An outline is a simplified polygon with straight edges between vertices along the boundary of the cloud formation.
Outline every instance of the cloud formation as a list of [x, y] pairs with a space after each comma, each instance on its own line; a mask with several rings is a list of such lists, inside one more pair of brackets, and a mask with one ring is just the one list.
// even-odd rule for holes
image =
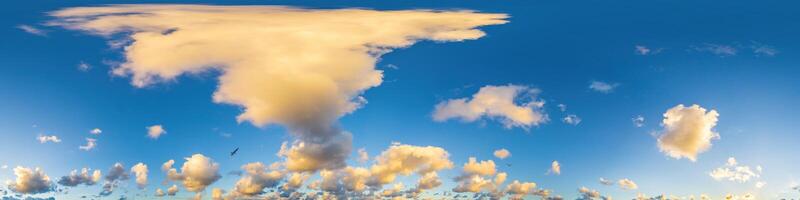
[[725, 180], [734, 182], [743, 183], [747, 182], [753, 178], [759, 178], [762, 170], [761, 166], [756, 166], [755, 171], [750, 168], [750, 166], [740, 165], [739, 164], [734, 157], [729, 157], [725, 166], [720, 167], [715, 169], [708, 174], [716, 180], [719, 181]]
[[[477, 39], [486, 34], [476, 27], [506, 23], [504, 14], [486, 14], [469, 11], [442, 11], [420, 10], [385, 11], [358, 9], [320, 10], [277, 6], [146, 5], [113, 5], [109, 6], [67, 8], [50, 13], [55, 19], [48, 24], [103, 36], [113, 36], [117, 33], [124, 33], [131, 42], [124, 48], [126, 61], [113, 70], [114, 74], [132, 77], [131, 84], [137, 87], [145, 87], [155, 83], [175, 80], [179, 75], [220, 70], [219, 84], [213, 96], [213, 102], [236, 105], [244, 108], [237, 121], [246, 121], [258, 126], [276, 124], [285, 125], [298, 140], [286, 154], [292, 164], [306, 163], [314, 165], [306, 167], [294, 165], [295, 169], [309, 171], [342, 167], [351, 147], [348, 135], [336, 127], [337, 119], [363, 106], [367, 102], [361, 95], [365, 90], [382, 84], [383, 73], [374, 67], [380, 56], [396, 48], [407, 47], [421, 40], [446, 41], [459, 41]], [[298, 158], [318, 158], [312, 162], [294, 160]]]
[[444, 121], [455, 118], [459, 118], [466, 122], [472, 122], [485, 117], [498, 120], [507, 128], [518, 127], [526, 129], [532, 126], [536, 126], [547, 121], [547, 117], [542, 108], [544, 105], [544, 101], [535, 99], [540, 90], [524, 86], [515, 85], [495, 86], [488, 85], [482, 88], [470, 98], [451, 99], [446, 101], [441, 102], [435, 106], [433, 117], [435, 121]]
[[556, 175], [560, 175], [561, 171], [561, 166], [559, 162], [555, 160], [551, 163], [551, 169], [550, 167], [549, 173], [555, 174]]
[[624, 190], [634, 190], [638, 189], [638, 185], [633, 181], [629, 179], [625, 178], [626, 179], [621, 179], [617, 182], [620, 188]]
[[570, 114], [563, 118], [562, 121], [567, 124], [574, 125], [578, 125], [582, 120], [581, 118], [576, 115], [572, 114]]
[[108, 171], [105, 177], [105, 181], [103, 186], [103, 190], [100, 195], [106, 196], [111, 194], [114, 190], [120, 183], [120, 182], [125, 181], [129, 179], [129, 175], [124, 166], [120, 163], [115, 163]]
[[8, 189], [14, 192], [25, 194], [35, 194], [49, 192], [53, 190], [54, 186], [49, 177], [45, 173], [45, 172], [38, 167], [33, 169], [18, 166], [13, 169], [16, 179], [13, 181], [10, 180], [5, 183], [8, 185]]
[[618, 87], [620, 85], [617, 83], [610, 83], [599, 81], [592, 81], [588, 87], [594, 91], [604, 93], [610, 93], [614, 91], [614, 89]]
[[174, 160], [170, 160], [163, 164], [161, 169], [167, 172], [167, 179], [174, 181], [181, 181], [183, 185], [188, 191], [195, 192], [201, 192], [209, 185], [215, 182], [221, 178], [219, 171], [219, 164], [215, 162], [211, 159], [201, 154], [195, 154], [190, 157], [184, 159], [187, 161], [182, 165], [180, 174], [174, 167], [173, 169]]
[[[95, 129], [90, 130], [90, 134], [97, 135], [101, 134], [102, 132], [102, 130], [98, 128], [93, 128]], [[86, 65], [85, 63], [81, 63], [82, 65]]]
[[718, 44], [704, 43], [704, 44], [697, 46], [692, 46], [691, 49], [698, 52], [705, 52], [713, 54], [722, 57], [733, 56], [737, 54], [738, 50], [736, 47], [728, 45]]
[[698, 105], [693, 105], [689, 107], [685, 107], [682, 103], [664, 112], [664, 118], [662, 122], [663, 130], [657, 141], [659, 149], [669, 156], [677, 159], [686, 158], [692, 161], [696, 161], [698, 154], [708, 150], [711, 146], [711, 139], [719, 139], [719, 134], [711, 130], [716, 126], [719, 115], [716, 110], [712, 110], [708, 111]]
[[77, 170], [71, 171], [69, 175], [61, 177], [58, 181], [58, 184], [65, 186], [72, 187], [81, 184], [88, 185], [86, 186], [95, 185], [102, 177], [100, 170], [94, 170], [90, 175], [90, 169], [86, 168], [82, 168], [79, 174]]
[[495, 151], [494, 151], [493, 155], [498, 158], [500, 159], [504, 159], [511, 156], [511, 155], [510, 151], [507, 150], [503, 148], [504, 149], [499, 149]]
[[53, 135], [41, 135], [41, 134], [37, 136], [37, 140], [41, 143], [43, 144], [49, 142], [55, 143], [59, 143], [62, 141], [57, 136]]
[[131, 168], [131, 172], [134, 173], [135, 177], [135, 181], [139, 189], [144, 189], [147, 184], [148, 178], [148, 168], [146, 164], [142, 163], [138, 163]]
[[40, 36], [46, 36], [47, 34], [47, 32], [43, 30], [33, 26], [27, 25], [18, 25], [17, 28], [28, 33]]
[[155, 125], [147, 127], [146, 126], [147, 132], [147, 136], [153, 139], [156, 139], [160, 137], [161, 135], [166, 134], [166, 130], [164, 129], [162, 125]]
[[79, 146], [80, 151], [81, 150], [88, 151], [96, 147], [96, 139], [92, 138], [85, 138], [87, 142], [86, 145]]

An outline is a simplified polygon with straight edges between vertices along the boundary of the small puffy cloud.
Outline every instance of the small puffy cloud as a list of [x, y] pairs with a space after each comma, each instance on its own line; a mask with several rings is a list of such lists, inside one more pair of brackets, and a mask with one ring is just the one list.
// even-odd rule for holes
[[590, 89], [597, 92], [606, 93], [610, 93], [614, 91], [614, 89], [618, 87], [620, 85], [617, 83], [610, 83], [599, 81], [592, 81], [589, 86]]
[[635, 127], [643, 127], [645, 124], [645, 118], [643, 116], [639, 115], [631, 119]]
[[[156, 190], [154, 195], [158, 197], [162, 197], [166, 195], [166, 193], [160, 188], [156, 189]], [[177, 187], [176, 185], [176, 189], [177, 191]]]
[[59, 143], [62, 141], [57, 136], [53, 135], [41, 135], [41, 134], [37, 136], [37, 140], [41, 143], [43, 144], [49, 142], [55, 143]]
[[695, 162], [698, 154], [710, 149], [712, 139], [716, 139], [720, 136], [712, 130], [716, 126], [719, 115], [716, 110], [712, 110], [708, 111], [698, 105], [694, 105], [687, 107], [681, 104], [666, 111], [662, 122], [663, 130], [657, 141], [659, 149], [669, 156], [677, 159], [686, 158]]
[[603, 185], [612, 185], [615, 183], [611, 180], [609, 180], [601, 177], [599, 180], [599, 182]]
[[449, 153], [442, 148], [431, 146], [417, 146], [397, 144], [393, 144], [386, 150], [379, 155], [375, 157], [375, 164], [370, 167], [371, 179], [371, 185], [380, 185], [390, 183], [394, 181], [397, 175], [408, 175], [415, 173], [421, 175], [445, 169], [449, 169], [453, 167], [453, 163], [449, 159]]
[[40, 29], [36, 27], [28, 25], [18, 25], [17, 28], [28, 33], [40, 36], [45, 36], [47, 35], [46, 31]]
[[85, 138], [87, 142], [86, 145], [79, 146], [80, 151], [81, 150], [88, 151], [96, 147], [96, 139], [90, 138]]
[[155, 125], [147, 127], [146, 126], [147, 132], [147, 136], [153, 139], [156, 139], [160, 137], [161, 135], [166, 134], [166, 130], [164, 129], [162, 125]]
[[767, 183], [762, 181], [758, 181], [755, 183], [755, 187], [761, 189], [759, 188], [763, 188], [766, 184]]
[[578, 125], [582, 120], [581, 118], [576, 115], [572, 114], [570, 114], [563, 118], [562, 121], [567, 124], [574, 125]]
[[143, 189], [147, 184], [148, 180], [148, 168], [146, 164], [142, 163], [138, 163], [131, 168], [131, 172], [134, 173], [135, 177], [135, 181], [139, 189]]
[[10, 180], [6, 182], [8, 186], [9, 190], [19, 193], [24, 194], [35, 194], [49, 192], [53, 190], [54, 186], [49, 177], [45, 173], [44, 171], [39, 168], [32, 169], [19, 166], [14, 168], [14, 173], [17, 178], [13, 181]]
[[[85, 72], [90, 70], [92, 67], [92, 66], [85, 62], [81, 61], [77, 66], [78, 70]], [[92, 132], [94, 132], [94, 130], [101, 130], [99, 129], [93, 129]], [[99, 134], [98, 132], [97, 134]]]
[[558, 104], [557, 106], [561, 112], [565, 112], [567, 109], [567, 105], [563, 104]]
[[551, 167], [549, 171], [549, 172], [556, 175], [560, 175], [561, 171], [561, 166], [559, 162], [555, 160], [551, 163]]
[[105, 181], [101, 195], [105, 196], [110, 195], [113, 191], [119, 184], [120, 182], [125, 181], [129, 179], [129, 175], [124, 166], [120, 163], [115, 163], [108, 171], [106, 176], [104, 177]]
[[201, 154], [195, 154], [190, 157], [184, 159], [187, 161], [182, 165], [180, 174], [176, 169], [172, 168], [174, 161], [170, 160], [162, 165], [162, 170], [167, 171], [167, 179], [174, 181], [181, 181], [183, 185], [188, 191], [195, 192], [201, 192], [209, 185], [215, 182], [221, 178], [219, 171], [219, 164], [215, 162], [211, 159]]
[[617, 182], [620, 188], [624, 190], [634, 190], [638, 189], [638, 185], [633, 181], [629, 179], [625, 178], [626, 179], [621, 179]]
[[634, 47], [635, 49], [635, 53], [638, 55], [644, 55], [642, 56], [649, 55], [654, 55], [659, 53], [664, 49], [659, 48], [657, 49], [653, 49], [649, 47], [642, 45], [636, 45]]
[[748, 166], [739, 165], [739, 164], [734, 157], [730, 157], [725, 165], [714, 170], [709, 173], [711, 177], [718, 181], [725, 180], [735, 182], [743, 183], [748, 182], [751, 178], [755, 178], [760, 177], [761, 171], [761, 167], [757, 166], [755, 172]]
[[211, 194], [212, 200], [223, 200], [224, 198], [223, 196], [225, 192], [225, 190], [218, 188], [213, 188]]
[[454, 118], [459, 118], [467, 122], [475, 121], [483, 117], [500, 120], [506, 128], [521, 127], [526, 129], [532, 126], [536, 126], [547, 121], [547, 116], [543, 111], [544, 101], [537, 100], [535, 96], [539, 93], [538, 89], [515, 85], [508, 85], [504, 86], [484, 86], [475, 94], [470, 98], [451, 99], [440, 103], [435, 106], [433, 117], [435, 121], [444, 121]]
[[58, 184], [65, 186], [72, 187], [81, 184], [87, 185], [87, 186], [96, 184], [102, 177], [100, 170], [95, 170], [90, 173], [91, 170], [87, 168], [82, 168], [80, 172], [76, 170], [70, 171], [70, 175], [61, 177], [58, 181]]
[[362, 163], [366, 163], [369, 159], [369, 156], [367, 151], [363, 148], [362, 148], [358, 150], [358, 162]]
[[698, 52], [704, 52], [713, 54], [722, 57], [733, 56], [737, 54], [738, 50], [736, 47], [728, 45], [716, 44], [707, 43], [697, 46], [692, 46], [691, 49]]
[[90, 134], [97, 135], [101, 134], [102, 132], [102, 130], [98, 128], [93, 128], [95, 129], [90, 130]]
[[499, 149], [495, 151], [494, 151], [493, 155], [498, 158], [500, 159], [504, 159], [511, 156], [511, 155], [510, 151], [507, 150], [503, 148], [504, 149]]
[[278, 185], [280, 181], [284, 178], [284, 173], [280, 172], [273, 167], [273, 169], [268, 170], [267, 166], [260, 162], [251, 163], [245, 164], [242, 168], [245, 173], [236, 183], [233, 191], [239, 194], [247, 196], [251, 196], [258, 195], [264, 193], [264, 189], [268, 187], [274, 187]]
[[167, 189], [167, 195], [171, 196], [175, 196], [177, 193], [178, 191], [179, 193], [179, 189], [176, 184], [175, 186], [174, 183], [172, 186]]

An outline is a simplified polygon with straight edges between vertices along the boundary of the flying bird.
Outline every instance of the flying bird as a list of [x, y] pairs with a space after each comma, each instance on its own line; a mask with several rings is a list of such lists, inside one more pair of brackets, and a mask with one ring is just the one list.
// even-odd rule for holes
[[230, 153], [230, 156], [234, 156], [238, 151], [239, 149], [238, 146], [235, 150]]

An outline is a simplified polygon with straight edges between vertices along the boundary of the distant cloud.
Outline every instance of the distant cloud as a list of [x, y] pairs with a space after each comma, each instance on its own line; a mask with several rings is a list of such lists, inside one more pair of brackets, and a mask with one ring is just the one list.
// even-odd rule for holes
[[508, 85], [504, 86], [484, 86], [475, 94], [470, 98], [451, 99], [440, 103], [435, 106], [433, 117], [435, 121], [444, 121], [454, 118], [459, 118], [466, 122], [470, 122], [475, 121], [484, 117], [491, 119], [498, 119], [506, 128], [519, 127], [526, 129], [532, 126], [536, 126], [547, 121], [547, 117], [542, 108], [545, 102], [535, 98], [539, 91], [538, 89], [515, 85]]
[[88, 151], [95, 148], [96, 146], [96, 139], [90, 138], [86, 138], [86, 145], [79, 146], [80, 151], [81, 150]]
[[500, 159], [504, 159], [511, 156], [511, 152], [505, 149], [499, 149], [495, 151], [494, 151], [493, 155], [498, 158]]
[[592, 200], [597, 199], [610, 200], [612, 199], [601, 195], [597, 190], [591, 189], [584, 187], [580, 187], [578, 190], [580, 196], [579, 196], [578, 200]]
[[553, 162], [552, 160], [550, 171], [549, 169], [549, 173], [555, 174], [556, 175], [560, 175], [561, 173], [561, 166], [559, 162], [555, 160]]
[[711, 147], [711, 140], [719, 138], [719, 134], [711, 130], [716, 126], [719, 115], [716, 110], [712, 110], [708, 111], [698, 105], [693, 105], [689, 107], [685, 107], [682, 103], [665, 111], [662, 125], [664, 128], [658, 138], [658, 148], [669, 156], [677, 159], [686, 158], [692, 161], [696, 161], [697, 155], [707, 150]]
[[148, 166], [143, 163], [138, 163], [131, 168], [131, 172], [134, 173], [135, 177], [135, 181], [139, 189], [143, 189], [147, 185], [148, 177]]
[[599, 180], [599, 182], [603, 185], [612, 185], [615, 183], [611, 180], [609, 180], [601, 177]]
[[643, 127], [645, 124], [645, 118], [643, 116], [639, 115], [633, 118], [632, 119], [632, 123], [633, 123], [635, 127]]
[[660, 48], [656, 49], [652, 49], [646, 46], [642, 45], [635, 45], [635, 53], [638, 55], [652, 55], [659, 54], [663, 49]]
[[62, 141], [57, 136], [53, 135], [42, 135], [40, 134], [37, 138], [38, 141], [43, 144], [49, 142], [55, 143], [59, 143]]
[[750, 48], [753, 50], [753, 53], [759, 56], [774, 56], [779, 53], [779, 51], [773, 47], [768, 45], [763, 44], [758, 42], [751, 42]]
[[274, 167], [267, 168], [267, 166], [260, 162], [256, 162], [252, 163], [248, 163], [241, 167], [245, 173], [236, 183], [232, 192], [250, 197], [264, 193], [263, 189], [268, 188], [276, 187], [284, 177], [285, 174]]
[[357, 161], [361, 163], [366, 163], [369, 159], [369, 155], [367, 151], [363, 148], [359, 149], [358, 148], [357, 154], [358, 152], [358, 156]]
[[103, 185], [103, 191], [101, 192], [101, 196], [107, 196], [111, 194], [118, 186], [121, 182], [129, 179], [129, 175], [125, 168], [121, 163], [117, 162], [109, 169], [105, 177], [104, 176], [105, 181]]
[[102, 130], [98, 128], [95, 128], [91, 130], [90, 133], [94, 135], [98, 135], [102, 133]]
[[565, 112], [567, 109], [567, 105], [563, 104], [558, 104], [557, 106], [561, 112]]
[[89, 71], [91, 69], [91, 65], [88, 64], [88, 63], [81, 61], [78, 65], [78, 67], [77, 65], [78, 70], [82, 71], [86, 72], [84, 71]]
[[633, 181], [629, 179], [625, 178], [627, 179], [620, 179], [618, 182], [619, 187], [624, 190], [634, 190], [638, 189], [638, 185]]
[[58, 181], [58, 183], [64, 186], [73, 187], [78, 185], [83, 184], [88, 186], [96, 184], [102, 177], [100, 170], [95, 170], [90, 174], [91, 169], [86, 168], [82, 168], [80, 173], [76, 170], [70, 171], [70, 175], [61, 177]]
[[167, 133], [167, 132], [163, 127], [162, 125], [155, 125], [147, 127], [146, 126], [147, 132], [147, 136], [153, 139], [157, 139], [158, 138], [162, 135]]
[[17, 28], [26, 32], [32, 34], [40, 36], [45, 36], [47, 35], [46, 31], [40, 29], [33, 26], [27, 25], [18, 25]]
[[181, 181], [183, 185], [188, 191], [195, 192], [201, 192], [209, 185], [215, 182], [221, 178], [219, 171], [219, 164], [213, 161], [212, 159], [201, 154], [195, 154], [190, 157], [186, 158], [180, 173], [172, 167], [174, 160], [170, 160], [162, 165], [162, 170], [167, 171], [167, 179], [174, 181]]
[[167, 195], [171, 196], [175, 196], [179, 190], [177, 186], [173, 184], [172, 186], [167, 189]]
[[578, 125], [582, 120], [581, 118], [576, 115], [572, 114], [570, 114], [563, 118], [562, 121], [567, 124], [574, 125]]
[[617, 83], [610, 83], [599, 81], [592, 81], [589, 86], [589, 88], [595, 91], [603, 93], [609, 93], [613, 92], [614, 89], [620, 85]]
[[737, 55], [738, 49], [734, 46], [718, 44], [704, 43], [704, 44], [697, 46], [691, 46], [690, 49], [699, 52], [704, 52], [713, 54], [722, 57], [732, 56]]
[[762, 170], [760, 166], [756, 167], [755, 172], [748, 166], [739, 165], [734, 157], [730, 157], [725, 165], [714, 170], [709, 173], [711, 177], [718, 181], [725, 180], [734, 182], [743, 183], [748, 182], [752, 178], [759, 178]]
[[13, 181], [9, 181], [7, 182], [9, 190], [19, 193], [24, 194], [36, 194], [48, 192], [53, 191], [54, 186], [49, 177], [39, 168], [32, 169], [18, 166], [13, 171], [17, 178]]

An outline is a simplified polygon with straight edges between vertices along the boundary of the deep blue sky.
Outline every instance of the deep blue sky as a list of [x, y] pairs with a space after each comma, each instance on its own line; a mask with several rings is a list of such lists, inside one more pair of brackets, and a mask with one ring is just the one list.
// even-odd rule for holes
[[[430, 9], [466, 9], [511, 15], [507, 24], [482, 27], [488, 36], [475, 40], [448, 43], [424, 42], [384, 55], [376, 67], [385, 70], [384, 84], [366, 91], [366, 106], [340, 119], [341, 127], [354, 135], [354, 149], [363, 148], [375, 156], [393, 142], [424, 146], [438, 146], [447, 150], [457, 167], [441, 174], [446, 183], [437, 190], [450, 190], [453, 178], [470, 156], [491, 160], [494, 149], [507, 148], [514, 156], [496, 163], [511, 179], [530, 180], [569, 199], [576, 198], [578, 186], [587, 186], [619, 199], [631, 199], [637, 194], [713, 195], [753, 193], [768, 199], [778, 195], [797, 197], [797, 191], [782, 195], [799, 176], [796, 166], [800, 161], [795, 128], [800, 92], [800, 58], [800, 15], [796, 14], [799, 4], [788, 1], [749, 2], [741, 1], [653, 1], [314, 1], [225, 1], [224, 4], [288, 5], [311, 8]], [[53, 179], [74, 169], [88, 166], [106, 171], [115, 161], [129, 166], [141, 161], [151, 166], [149, 196], [165, 176], [157, 168], [165, 161], [201, 153], [221, 163], [222, 173], [237, 169], [243, 164], [256, 161], [268, 163], [280, 160], [275, 154], [283, 142], [292, 139], [278, 124], [262, 128], [234, 120], [241, 110], [237, 106], [212, 103], [211, 95], [216, 88], [216, 73], [182, 76], [176, 81], [140, 88], [131, 87], [129, 78], [110, 76], [110, 66], [124, 59], [118, 50], [110, 49], [103, 38], [41, 25], [51, 19], [46, 12], [68, 7], [98, 5], [108, 3], [166, 3], [162, 1], [14, 1], [0, 7], [0, 119], [0, 165], [11, 166], [0, 171], [0, 180], [13, 179], [12, 166], [42, 167]], [[447, 99], [469, 97], [484, 85], [522, 85], [539, 88], [550, 121], [527, 131], [519, 128], [507, 129], [492, 119], [467, 124], [456, 120], [435, 123], [430, 116], [436, 104]], [[655, 144], [663, 112], [679, 104], [697, 104], [721, 113], [716, 128], [721, 138], [695, 162], [667, 157]], [[753, 188], [755, 180], [745, 183], [715, 181], [707, 173], [724, 164], [727, 157], [735, 157], [742, 164], [765, 167], [760, 179], [768, 184], [762, 189]], [[639, 184], [639, 190], [625, 191], [598, 183], [600, 177], [611, 179], [629, 178]], [[87, 152], [78, 149], [92, 128], [102, 129], [97, 148]], [[694, 49], [708, 45], [724, 45], [738, 49], [736, 55], [723, 56]], [[620, 84], [611, 93], [602, 93], [588, 89], [592, 80]], [[162, 124], [168, 133], [157, 140], [145, 137], [145, 126]], [[39, 134], [57, 135], [63, 142], [41, 144], [34, 138]], [[553, 159], [563, 164], [561, 176], [545, 175]], [[20, 24], [34, 26], [47, 31], [44, 36], [27, 33], [17, 28]], [[751, 47], [765, 45], [779, 52], [772, 56], [755, 53]], [[654, 55], [637, 55], [635, 45], [662, 50]], [[575, 126], [560, 121], [567, 114], [576, 114], [583, 120]], [[238, 178], [225, 176], [215, 186], [229, 188]], [[646, 119], [645, 126], [637, 129], [630, 120], [639, 114]], [[175, 3], [223, 4], [206, 1], [169, 1]], [[228, 158], [229, 150], [241, 147], [238, 157]], [[92, 66], [88, 71], [77, 70], [82, 61]], [[568, 105], [566, 114], [558, 110], [557, 104]], [[138, 193], [131, 182], [128, 196]], [[84, 190], [89, 193], [100, 191], [97, 187]]]

